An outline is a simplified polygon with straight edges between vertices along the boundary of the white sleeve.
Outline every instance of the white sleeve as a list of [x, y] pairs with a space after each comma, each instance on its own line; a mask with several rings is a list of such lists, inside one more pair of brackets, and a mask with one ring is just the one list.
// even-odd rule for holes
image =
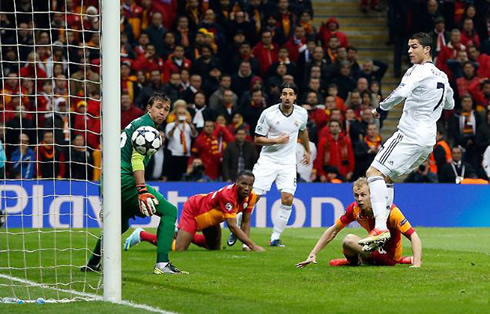
[[306, 129], [307, 125], [308, 118], [308, 114], [306, 111], [304, 115], [304, 120], [301, 125], [300, 127], [300, 131], [304, 131]]
[[454, 93], [452, 89], [449, 84], [446, 84], [446, 86], [447, 90], [443, 109], [446, 110], [450, 110], [454, 109], [455, 104], [454, 99]]
[[170, 129], [171, 131], [172, 129], [175, 124], [174, 122], [170, 122], [172, 123], [168, 123], [165, 128], [165, 134], [168, 138], [169, 136]]
[[266, 115], [266, 111], [263, 111], [260, 116], [257, 124], [255, 129], [255, 133], [261, 136], [267, 136], [269, 129], [269, 124]]
[[409, 69], [403, 78], [399, 86], [385, 99], [379, 104], [379, 108], [385, 111], [389, 110], [407, 98], [410, 94], [418, 85], [420, 81], [424, 78], [425, 74], [421, 66], [415, 66], [412, 71]]

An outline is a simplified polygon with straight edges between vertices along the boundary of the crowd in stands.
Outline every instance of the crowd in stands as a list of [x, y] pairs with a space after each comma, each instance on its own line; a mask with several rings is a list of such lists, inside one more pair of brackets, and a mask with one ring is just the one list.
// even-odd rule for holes
[[[379, 60], [358, 60], [357, 49], [351, 46], [337, 19], [333, 16], [320, 25], [312, 24], [313, 8], [310, 0], [167, 0], [121, 0], [120, 24], [121, 36], [121, 129], [145, 112], [148, 100], [154, 92], [165, 92], [172, 101], [171, 112], [160, 131], [166, 143], [155, 155], [146, 171], [147, 180], [234, 181], [239, 171], [253, 167], [260, 150], [253, 142], [255, 126], [262, 110], [279, 103], [280, 87], [283, 82], [294, 83], [299, 89], [297, 104], [308, 110], [308, 125], [313, 157], [310, 165], [298, 165], [298, 181], [335, 183], [351, 181], [363, 175], [383, 143], [380, 134], [383, 120], [374, 120], [371, 111], [382, 99], [381, 82], [389, 66]], [[0, 128], [1, 141], [0, 166], [3, 175], [8, 178], [62, 178], [98, 180], [100, 173], [100, 112], [100, 26], [98, 0], [51, 1], [49, 6], [41, 1], [19, 0], [17, 6], [6, 4], [0, 15], [2, 90]], [[458, 107], [454, 112], [447, 112], [441, 120], [438, 146], [425, 167], [420, 167], [408, 179], [420, 182], [454, 182], [462, 177], [488, 179], [481, 165], [483, 153], [490, 143], [488, 28], [488, 16], [480, 10], [482, 1], [429, 1], [421, 7], [410, 2], [391, 1], [389, 12], [395, 49], [395, 74], [399, 75], [408, 34], [414, 31], [433, 32], [438, 66], [448, 74], [456, 92]], [[424, 15], [425, 26], [414, 22], [417, 15]], [[451, 177], [452, 164], [463, 172]], [[405, 24], [393, 21], [406, 13]], [[380, 10], [379, 2], [372, 2], [373, 9]], [[303, 146], [298, 143], [298, 155]]]

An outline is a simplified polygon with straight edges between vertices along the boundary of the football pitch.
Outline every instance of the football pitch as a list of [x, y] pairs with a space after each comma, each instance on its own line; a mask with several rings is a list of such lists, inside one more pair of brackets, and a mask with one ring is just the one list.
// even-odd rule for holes
[[[331, 259], [343, 257], [340, 245], [342, 238], [349, 233], [365, 235], [365, 231], [357, 228], [345, 229], [316, 257], [319, 264], [296, 270], [295, 264], [305, 259], [324, 230], [319, 228], [286, 229], [283, 235], [284, 248], [267, 248], [265, 253], [242, 252], [240, 243], [219, 251], [207, 251], [192, 245], [187, 252], [170, 253], [172, 261], [179, 269], [190, 271], [190, 275], [157, 276], [152, 274], [156, 248], [148, 243], [142, 243], [126, 252], [122, 252], [123, 299], [172, 312], [189, 313], [396, 313], [488, 313], [490, 290], [490, 228], [416, 228], [423, 245], [423, 264], [421, 269], [408, 268], [405, 264], [392, 267], [330, 267], [327, 262]], [[111, 313], [142, 313], [146, 311], [125, 306], [99, 302], [80, 302], [64, 304], [0, 304], [0, 313]], [[25, 265], [37, 265], [41, 259], [48, 265], [56, 258], [57, 265], [80, 265], [84, 263], [86, 251], [74, 252], [59, 251], [55, 257], [52, 251], [43, 253], [22, 254], [13, 252], [9, 255], [12, 264]], [[45, 282], [57, 275], [60, 280], [70, 276], [72, 282], [83, 281], [66, 288], [81, 290], [89, 284], [96, 285], [100, 276], [94, 273], [84, 274], [73, 268], [71, 276], [68, 267], [58, 267], [56, 273], [51, 269], [45, 269], [42, 275]], [[87, 240], [83, 234], [75, 233], [70, 237], [63, 233], [56, 236], [58, 247], [83, 247]], [[271, 230], [256, 228], [251, 230], [251, 238], [261, 245], [267, 244]], [[53, 290], [41, 292], [39, 288], [30, 288], [31, 298], [55, 296]], [[40, 239], [35, 235], [24, 237], [26, 249], [35, 248]], [[22, 236], [10, 236], [9, 247], [13, 249], [22, 247]], [[29, 270], [27, 279], [39, 282], [41, 273], [37, 270]], [[0, 272], [25, 279], [25, 271]], [[411, 255], [410, 242], [404, 238], [404, 255]], [[10, 289], [0, 285], [0, 297], [10, 296]], [[6, 253], [0, 253], [0, 265], [6, 265]], [[222, 242], [224, 247], [229, 231], [224, 228]], [[6, 242], [3, 232], [0, 236], [2, 251]], [[19, 297], [27, 292], [18, 287]], [[51, 240], [47, 238], [42, 241], [44, 246]], [[93, 239], [89, 239], [89, 248], [94, 244]], [[8, 282], [4, 279], [0, 279], [1, 285]], [[130, 234], [131, 229], [122, 238]]]

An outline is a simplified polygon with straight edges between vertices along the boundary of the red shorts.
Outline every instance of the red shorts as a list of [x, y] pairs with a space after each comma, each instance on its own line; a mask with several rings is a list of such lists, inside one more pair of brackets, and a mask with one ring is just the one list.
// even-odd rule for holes
[[197, 231], [197, 223], [195, 219], [195, 214], [193, 208], [194, 208], [193, 203], [193, 199], [192, 197], [188, 199], [188, 201], [184, 203], [182, 214], [179, 222], [178, 227], [179, 231], [181, 229], [191, 234], [195, 234]]
[[382, 266], [393, 266], [397, 264], [398, 263], [394, 260], [392, 255], [390, 254], [384, 253], [386, 254], [381, 254], [377, 251], [375, 251], [364, 261], [371, 265]]

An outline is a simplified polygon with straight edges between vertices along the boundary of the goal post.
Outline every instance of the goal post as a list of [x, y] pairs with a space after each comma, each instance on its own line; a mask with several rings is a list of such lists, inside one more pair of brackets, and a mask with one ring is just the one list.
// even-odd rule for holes
[[103, 292], [104, 301], [119, 302], [121, 297], [121, 206], [120, 141], [120, 64], [120, 28], [120, 0], [101, 0], [102, 32], [101, 42], [102, 62], [102, 103], [103, 113], [102, 136], [103, 144], [102, 148], [103, 160], [103, 252]]

